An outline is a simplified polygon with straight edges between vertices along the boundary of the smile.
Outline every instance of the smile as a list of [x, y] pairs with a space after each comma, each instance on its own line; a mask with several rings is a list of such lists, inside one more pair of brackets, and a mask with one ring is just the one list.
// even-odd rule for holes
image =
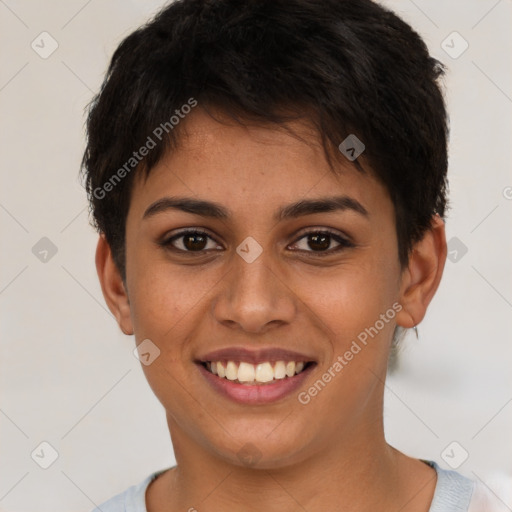
[[208, 361], [203, 363], [204, 367], [210, 372], [220, 378], [228, 380], [238, 384], [253, 385], [264, 385], [284, 379], [291, 378], [303, 372], [310, 363], [302, 361], [277, 361], [273, 363], [269, 361], [254, 364], [243, 361], [230, 361]]
[[273, 346], [253, 348], [238, 345], [211, 351], [197, 355], [194, 361], [209, 389], [218, 395], [240, 404], [251, 405], [262, 405], [290, 398], [302, 387], [318, 363], [316, 358], [312, 353], [295, 351]]

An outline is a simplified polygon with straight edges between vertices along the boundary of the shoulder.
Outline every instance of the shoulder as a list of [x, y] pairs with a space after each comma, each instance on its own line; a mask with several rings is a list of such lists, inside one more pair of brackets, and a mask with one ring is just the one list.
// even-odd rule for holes
[[475, 483], [474, 481], [455, 471], [442, 469], [438, 464], [432, 461], [423, 461], [435, 469], [437, 474], [437, 482], [434, 495], [429, 512], [468, 512], [470, 502], [473, 494]]
[[132, 486], [97, 506], [92, 512], [147, 512], [146, 507], [145, 496], [147, 488], [151, 482], [155, 478], [166, 470], [161, 470], [151, 474], [138, 484]]
[[509, 509], [503, 505], [489, 489], [481, 483], [471, 479], [455, 471], [442, 469], [436, 462], [423, 460], [423, 461], [435, 469], [437, 474], [437, 482], [433, 499], [429, 512], [501, 512]]

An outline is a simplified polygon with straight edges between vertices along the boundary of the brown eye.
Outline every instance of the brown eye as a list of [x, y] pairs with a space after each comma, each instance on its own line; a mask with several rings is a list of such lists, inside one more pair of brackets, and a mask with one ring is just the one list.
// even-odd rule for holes
[[191, 251], [200, 250], [204, 250], [207, 242], [207, 238], [203, 235], [199, 234], [188, 234], [183, 236], [183, 244], [186, 249]]
[[[215, 249], [219, 246], [214, 239], [204, 231], [192, 230], [188, 231], [184, 231], [169, 238], [163, 241], [161, 245], [170, 249], [183, 252], [201, 252], [210, 249]], [[208, 247], [208, 241], [216, 242], [212, 244], [213, 246]]]
[[[299, 246], [299, 242], [304, 239], [306, 242], [300, 250], [301, 252], [320, 253], [315, 255], [331, 254], [342, 250], [349, 247], [354, 247], [354, 244], [338, 234], [326, 230], [322, 231], [311, 231], [303, 234], [294, 245]], [[339, 245], [333, 249], [329, 249], [333, 240]]]
[[331, 241], [331, 236], [323, 233], [313, 234], [308, 235], [309, 240], [308, 245], [311, 249], [315, 250], [319, 250], [323, 251], [328, 249], [330, 245]]

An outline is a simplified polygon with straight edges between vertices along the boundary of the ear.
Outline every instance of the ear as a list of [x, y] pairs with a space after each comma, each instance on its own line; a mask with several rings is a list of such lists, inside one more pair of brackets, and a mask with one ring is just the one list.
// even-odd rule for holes
[[119, 271], [113, 259], [111, 249], [103, 233], [101, 233], [97, 245], [95, 261], [98, 275], [103, 295], [110, 310], [115, 317], [122, 332], [127, 335], [134, 334], [130, 311], [129, 298]]
[[396, 316], [397, 325], [407, 328], [414, 327], [423, 320], [428, 306], [438, 288], [444, 269], [447, 253], [447, 249], [444, 220], [436, 213], [432, 218], [431, 226], [420, 241], [415, 244], [411, 252], [407, 267], [402, 274], [400, 290], [400, 302], [403, 308]]

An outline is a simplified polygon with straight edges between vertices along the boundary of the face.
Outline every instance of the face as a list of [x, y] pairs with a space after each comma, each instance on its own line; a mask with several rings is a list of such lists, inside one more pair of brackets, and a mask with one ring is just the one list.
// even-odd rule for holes
[[[147, 181], [135, 182], [126, 227], [126, 283], [130, 317], [124, 319], [124, 331], [134, 331], [138, 343], [150, 339], [150, 355], [160, 351], [158, 358], [143, 367], [150, 386], [166, 410], [172, 438], [187, 439], [208, 453], [238, 465], [253, 456], [261, 467], [276, 467], [331, 450], [339, 438], [370, 436], [382, 420], [381, 399], [389, 348], [401, 305], [402, 284], [393, 205], [384, 187], [368, 173], [362, 174], [340, 160], [336, 175], [330, 170], [314, 133], [301, 123], [289, 125], [308, 140], [308, 144], [280, 129], [221, 124], [199, 110], [188, 116], [180, 148], [167, 156], [153, 169]], [[310, 202], [334, 200], [337, 206], [329, 208]], [[182, 202], [186, 199], [205, 203]]]

